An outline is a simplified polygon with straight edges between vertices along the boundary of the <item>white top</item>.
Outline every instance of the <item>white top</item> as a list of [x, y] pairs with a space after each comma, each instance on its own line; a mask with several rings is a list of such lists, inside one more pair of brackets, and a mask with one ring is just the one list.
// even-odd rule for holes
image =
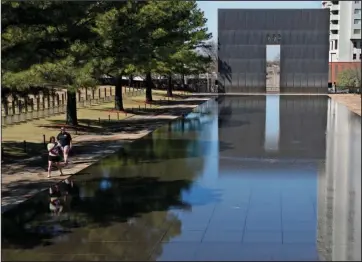
[[57, 147], [55, 143], [48, 143], [47, 148], [50, 156], [56, 156], [60, 155], [58, 154], [58, 150], [56, 149]]

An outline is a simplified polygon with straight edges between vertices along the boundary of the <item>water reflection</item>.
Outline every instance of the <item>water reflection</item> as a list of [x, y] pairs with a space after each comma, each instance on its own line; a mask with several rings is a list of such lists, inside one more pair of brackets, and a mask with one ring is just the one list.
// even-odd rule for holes
[[280, 134], [279, 151], [278, 156], [291, 158], [306, 159], [318, 159], [325, 160], [326, 140], [325, 134], [327, 123], [327, 115], [328, 99], [324, 96], [291, 96], [285, 95], [280, 97]]
[[279, 116], [279, 108], [280, 100], [278, 95], [271, 95], [266, 97], [266, 108], [269, 110], [266, 110], [266, 117], [265, 138], [265, 143], [264, 147], [266, 151], [278, 151], [279, 147], [279, 135], [280, 131]]
[[[325, 158], [325, 130], [327, 123], [327, 107], [328, 99], [323, 96], [289, 96], [285, 95], [280, 97], [272, 96], [252, 96], [230, 97], [224, 98], [223, 102], [219, 104], [219, 139], [220, 143], [229, 144], [232, 148], [223, 152], [220, 151], [220, 155], [224, 157], [264, 158], [287, 159], [310, 159], [312, 160]], [[271, 139], [274, 139], [274, 143], [273, 150], [269, 150], [267, 146]], [[279, 134], [278, 145], [275, 144]]]
[[360, 209], [361, 135], [360, 118], [322, 96], [281, 96], [277, 99], [264, 96], [242, 96], [238, 97], [223, 97], [205, 104], [186, 117], [161, 128], [145, 138], [124, 147], [118, 154], [108, 157], [74, 177], [75, 193], [69, 207], [65, 207], [59, 216], [50, 216], [48, 194], [39, 197], [2, 216], [3, 246], [3, 260], [183, 260], [277, 260], [281, 261], [310, 260], [360, 260]]
[[321, 171], [318, 177], [318, 246], [321, 251], [322, 258], [327, 261], [361, 261], [361, 118], [348, 111], [347, 108], [330, 99], [328, 109], [328, 116], [327, 139], [326, 162], [325, 168]]

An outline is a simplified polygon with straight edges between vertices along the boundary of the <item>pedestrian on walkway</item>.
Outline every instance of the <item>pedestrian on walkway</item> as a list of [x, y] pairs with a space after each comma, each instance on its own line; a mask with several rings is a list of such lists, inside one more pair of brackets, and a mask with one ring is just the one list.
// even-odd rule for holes
[[60, 145], [56, 143], [55, 138], [53, 135], [51, 138], [50, 136], [50, 140], [47, 146], [48, 152], [48, 176], [46, 177], [50, 178], [51, 177], [51, 173], [52, 165], [55, 164], [59, 170], [61, 174], [62, 175], [63, 175], [61, 165], [60, 167], [60, 162], [59, 147]]
[[332, 85], [334, 93], [337, 93], [337, 86], [336, 82], [333, 82], [333, 87]]
[[72, 146], [72, 139], [71, 135], [67, 132], [66, 131], [64, 127], [61, 127], [61, 130], [57, 137], [57, 141], [61, 146], [61, 148], [63, 152], [64, 161], [65, 165], [68, 164], [68, 158], [69, 152]]

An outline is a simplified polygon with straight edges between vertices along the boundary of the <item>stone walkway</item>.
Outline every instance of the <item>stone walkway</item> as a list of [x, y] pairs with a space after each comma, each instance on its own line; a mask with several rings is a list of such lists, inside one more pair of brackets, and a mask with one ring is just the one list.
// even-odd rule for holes
[[352, 111], [361, 116], [361, 95], [359, 94], [329, 94], [329, 98], [330, 97], [340, 103], [343, 104], [348, 107], [348, 109]]
[[[18, 164], [2, 165], [2, 213], [30, 198], [41, 191], [46, 190], [51, 185], [75, 174], [105, 157], [114, 153], [126, 143], [129, 143], [142, 137], [148, 134], [162, 125], [167, 121], [170, 121], [179, 117], [184, 113], [188, 113], [202, 103], [209, 99], [207, 98], [191, 98], [178, 101], [173, 101], [174, 105], [165, 105], [157, 107], [163, 113], [156, 115], [135, 115], [122, 121], [122, 126], [115, 127], [111, 134], [103, 135], [81, 135], [74, 138], [74, 151], [76, 155], [71, 157], [70, 164], [63, 170], [64, 176], [59, 176], [59, 171], [54, 171], [51, 179], [47, 178], [47, 172], [41, 157], [41, 156], [25, 160]], [[127, 130], [127, 126], [131, 126], [131, 131]], [[187, 100], [187, 104], [183, 103]], [[39, 165], [35, 164], [39, 161]], [[138, 123], [132, 123], [133, 121]]]

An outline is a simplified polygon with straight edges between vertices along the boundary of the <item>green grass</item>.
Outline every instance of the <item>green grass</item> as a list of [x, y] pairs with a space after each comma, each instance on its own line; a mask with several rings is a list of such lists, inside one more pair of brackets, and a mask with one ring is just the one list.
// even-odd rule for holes
[[[50, 137], [58, 134], [60, 127], [65, 124], [65, 113], [42, 119], [12, 125], [2, 128], [2, 145], [5, 155], [5, 159], [9, 160], [16, 159], [23, 159], [43, 154], [45, 150], [43, 139], [45, 134], [45, 142], [47, 143]], [[78, 122], [80, 126], [77, 130], [67, 129], [73, 137], [91, 132], [104, 131], [108, 123], [113, 125], [125, 118], [132, 116], [132, 114], [119, 112], [118, 114], [113, 110], [114, 106], [114, 102], [97, 105], [87, 108], [82, 108], [77, 110]], [[145, 94], [141, 94], [140, 96], [128, 97], [126, 96], [123, 101], [125, 109], [144, 107]], [[153, 90], [153, 100], [161, 100], [165, 99], [166, 91], [160, 90]], [[182, 93], [175, 91], [174, 95], [179, 95]], [[98, 122], [100, 118], [101, 123]]]

